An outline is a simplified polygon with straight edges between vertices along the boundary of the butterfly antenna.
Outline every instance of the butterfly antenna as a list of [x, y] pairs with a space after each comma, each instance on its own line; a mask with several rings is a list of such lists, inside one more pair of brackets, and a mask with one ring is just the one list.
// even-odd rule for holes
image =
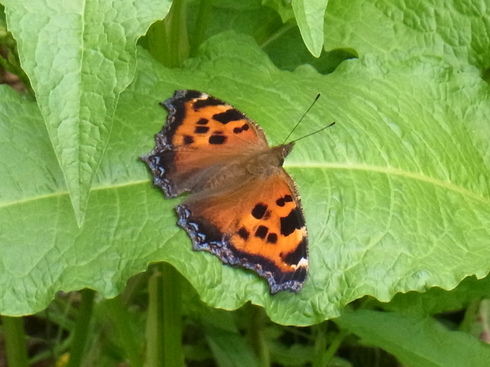
[[318, 130], [312, 132], [306, 135], [292, 141], [291, 142], [291, 143], [296, 142], [312, 135], [320, 132], [334, 125], [336, 122], [334, 121], [328, 125]]
[[[304, 118], [320, 97], [321, 95], [319, 92], [316, 97], [312, 103], [304, 113], [293, 128], [289, 133], [284, 140], [283, 144], [286, 143], [287, 140], [292, 134]], [[307, 135], [308, 136], [312, 134]], [[314, 133], [316, 133], [315, 131]]]

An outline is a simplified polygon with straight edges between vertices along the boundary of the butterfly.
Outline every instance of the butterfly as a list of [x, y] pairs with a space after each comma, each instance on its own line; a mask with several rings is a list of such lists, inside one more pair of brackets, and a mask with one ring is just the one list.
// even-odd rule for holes
[[280, 291], [300, 292], [305, 281], [308, 269], [308, 236], [299, 195], [294, 181], [282, 167], [285, 158], [292, 150], [294, 142], [270, 147], [263, 131], [257, 124], [241, 112], [227, 103], [208, 94], [192, 90], [177, 90], [173, 96], [160, 104], [168, 110], [167, 120], [161, 131], [155, 136], [156, 146], [148, 155], [141, 157], [147, 164], [154, 178], [153, 183], [162, 190], [167, 198], [173, 198], [186, 192], [190, 194], [175, 209], [178, 216], [178, 225], [186, 231], [192, 240], [194, 250], [204, 250], [216, 255], [225, 264], [244, 267], [253, 271], [267, 280], [272, 295]]

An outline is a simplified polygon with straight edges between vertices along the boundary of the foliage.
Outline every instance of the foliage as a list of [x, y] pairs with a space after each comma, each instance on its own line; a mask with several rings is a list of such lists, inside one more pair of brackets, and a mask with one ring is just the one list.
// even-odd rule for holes
[[[9, 55], [0, 64], [24, 80], [28, 93], [21, 95], [5, 85], [0, 86], [0, 279], [6, 287], [0, 297], [0, 314], [11, 316], [29, 315], [47, 308], [58, 290], [72, 291], [90, 287], [106, 299], [121, 294], [129, 277], [144, 271], [150, 263], [164, 261], [177, 269], [164, 282], [166, 301], [189, 298], [201, 310], [183, 310], [184, 320], [203, 311], [212, 317], [198, 323], [218, 365], [269, 363], [275, 349], [295, 358], [273, 360], [284, 365], [348, 363], [331, 358], [341, 345], [353, 345], [350, 335], [388, 351], [408, 366], [461, 366], [461, 348], [472, 352], [471, 366], [485, 366], [490, 350], [471, 335], [442, 326], [431, 315], [468, 307], [462, 328], [468, 333], [474, 314], [482, 313], [474, 303], [487, 296], [490, 249], [490, 129], [489, 48], [490, 8], [486, 0], [445, 1], [301, 1], [289, 2], [278, 0], [240, 2], [233, 0], [174, 2], [155, 0], [98, 2], [91, 0], [70, 3], [59, 0], [2, 0], [6, 16], [0, 24], [0, 42]], [[336, 126], [299, 142], [284, 165], [299, 185], [309, 231], [311, 272], [304, 289], [298, 294], [282, 293], [271, 297], [264, 281], [255, 274], [221, 265], [212, 255], [192, 252], [188, 237], [174, 225], [176, 200], [164, 200], [160, 192], [151, 188], [149, 173], [138, 159], [155, 145], [152, 137], [162, 126], [166, 114], [157, 103], [170, 97], [175, 89], [201, 89], [236, 106], [263, 127], [273, 145], [281, 142], [319, 91], [323, 95], [294, 134], [301, 137], [336, 120]], [[159, 321], [159, 283], [149, 282], [150, 306], [148, 318], [179, 331], [183, 326], [169, 324], [169, 317]], [[290, 332], [266, 321], [268, 316], [274, 323], [308, 327], [289, 352], [279, 340]], [[245, 328], [238, 316], [202, 306], [199, 298], [208, 306], [232, 311], [249, 303], [262, 307], [266, 315], [250, 305], [238, 312], [258, 319], [255, 331]], [[137, 365], [141, 350], [130, 350], [131, 341], [123, 341], [120, 355]], [[111, 301], [99, 301], [93, 314], [103, 310]], [[147, 339], [158, 338], [158, 330], [147, 328]], [[180, 320], [179, 305], [171, 302], [164, 309], [173, 308]], [[250, 343], [245, 343], [240, 331], [246, 329]], [[134, 305], [133, 297], [117, 309]]]

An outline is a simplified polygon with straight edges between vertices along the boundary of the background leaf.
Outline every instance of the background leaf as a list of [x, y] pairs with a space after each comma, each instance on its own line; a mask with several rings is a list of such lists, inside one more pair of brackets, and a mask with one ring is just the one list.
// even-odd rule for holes
[[335, 321], [341, 326], [358, 335], [364, 343], [381, 347], [396, 356], [403, 365], [422, 367], [437, 367], [486, 366], [490, 357], [490, 350], [488, 346], [476, 338], [461, 332], [448, 330], [438, 322], [430, 318], [423, 318], [393, 313], [379, 312], [363, 310], [357, 312], [347, 313]]
[[146, 0], [135, 2], [126, 0], [101, 2], [92, 0], [68, 2], [60, 0], [29, 1], [3, 0], [9, 29], [17, 40], [22, 65], [31, 82], [53, 146], [64, 176], [78, 223], [82, 223], [93, 178], [107, 143], [112, 126], [112, 120], [119, 94], [132, 80], [135, 67], [136, 40], [146, 32], [152, 22], [165, 16], [170, 6], [170, 1]]
[[410, 313], [416, 315], [431, 315], [463, 309], [472, 302], [478, 302], [483, 299], [488, 298], [490, 282], [490, 277], [488, 277], [478, 280], [474, 277], [465, 278], [458, 286], [449, 292], [440, 288], [434, 287], [423, 293], [414, 292], [410, 292], [403, 294], [396, 294], [392, 300], [388, 303], [379, 303], [379, 306], [386, 310], [403, 313]]
[[307, 48], [314, 56], [319, 57], [322, 50], [324, 41], [323, 32], [323, 26], [325, 11], [328, 4], [328, 0], [294, 0], [292, 2], [292, 6], [296, 20], [298, 24], [302, 37]]
[[456, 65], [470, 64], [485, 69], [490, 67], [487, 33], [490, 25], [490, 9], [486, 1], [478, 0], [467, 0], [463, 1], [453, 0], [446, 1], [442, 4], [435, 0], [420, 2], [413, 0], [404, 0], [392, 1], [388, 0], [374, 1], [353, 0], [348, 2], [340, 1], [331, 1], [325, 19], [325, 27], [326, 49], [347, 48], [354, 50], [360, 55], [371, 53], [390, 55], [399, 52], [418, 54], [436, 55], [443, 58], [446, 62]]

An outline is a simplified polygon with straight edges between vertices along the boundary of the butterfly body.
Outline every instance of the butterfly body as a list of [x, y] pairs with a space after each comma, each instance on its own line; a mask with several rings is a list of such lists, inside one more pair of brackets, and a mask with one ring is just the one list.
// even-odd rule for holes
[[187, 231], [192, 240], [194, 249], [208, 251], [219, 257], [225, 264], [241, 266], [254, 271], [267, 280], [272, 294], [282, 290], [298, 292], [304, 283], [308, 267], [307, 254], [307, 234], [299, 197], [294, 182], [282, 167], [285, 158], [293, 148], [293, 143], [270, 147], [261, 128], [247, 117], [227, 103], [201, 92], [184, 90], [175, 92], [174, 96], [162, 103], [169, 112], [167, 122], [157, 136], [155, 149], [142, 159], [147, 163], [154, 177], [154, 184], [162, 189], [166, 196], [170, 198], [189, 192], [184, 202], [175, 208], [179, 217], [178, 224]]

